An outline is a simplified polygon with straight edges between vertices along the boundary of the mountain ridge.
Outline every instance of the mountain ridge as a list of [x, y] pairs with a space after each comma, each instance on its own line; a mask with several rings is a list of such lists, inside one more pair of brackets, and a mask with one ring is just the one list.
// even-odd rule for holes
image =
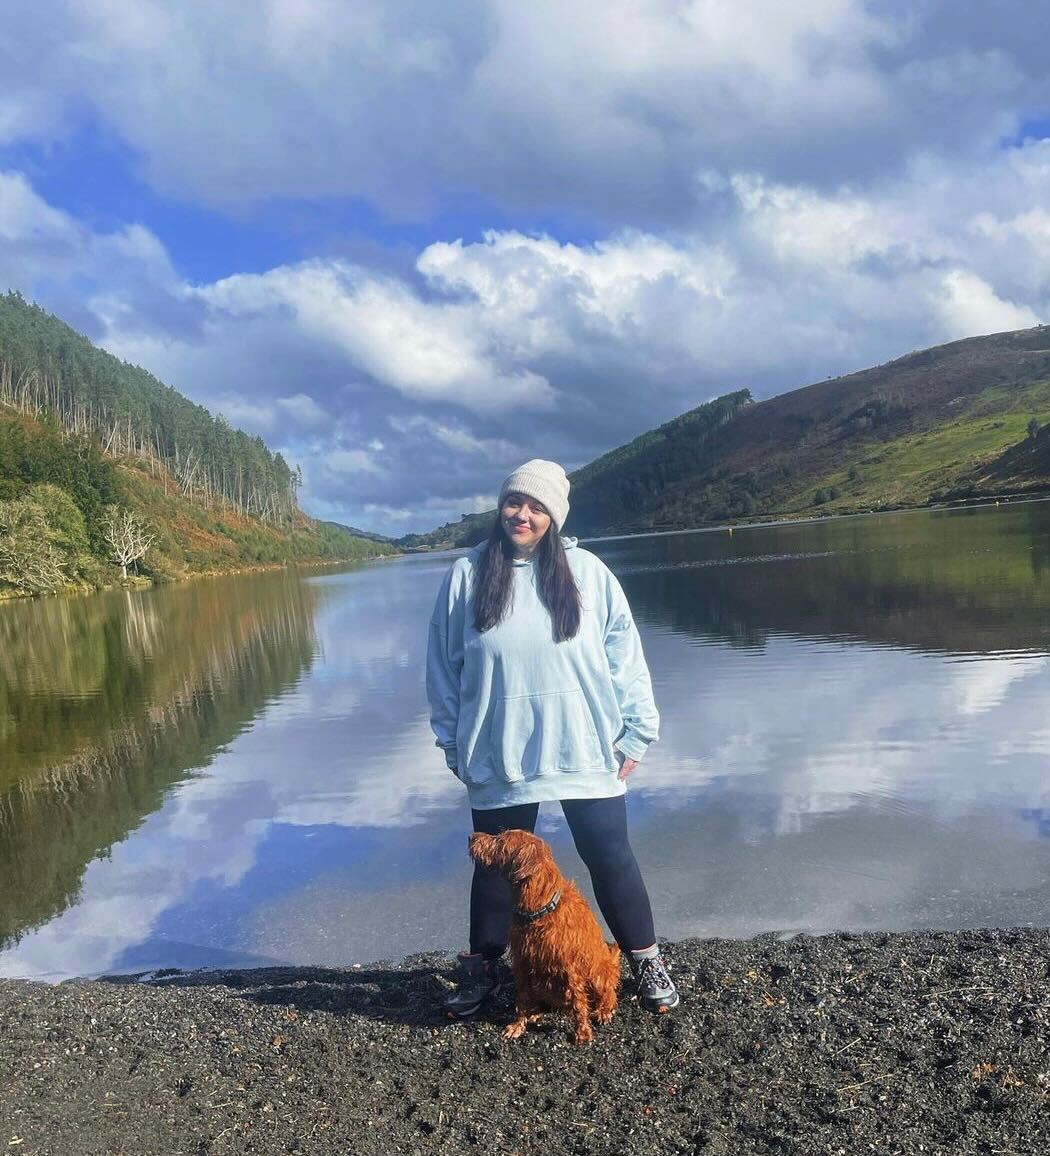
[[[885, 363], [753, 402], [747, 390], [718, 397], [612, 450], [570, 474], [572, 508], [565, 529], [580, 536], [693, 528], [752, 520], [863, 512], [1014, 493], [1050, 493], [1050, 439], [1045, 427], [1050, 418], [1050, 325], [965, 339], [907, 353]], [[465, 516], [428, 533], [395, 540], [404, 548], [449, 548], [472, 544], [486, 535], [495, 511]]]

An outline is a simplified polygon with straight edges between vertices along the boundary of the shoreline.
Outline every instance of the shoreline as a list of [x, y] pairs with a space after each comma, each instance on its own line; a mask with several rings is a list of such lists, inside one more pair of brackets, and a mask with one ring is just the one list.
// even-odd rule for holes
[[[1050, 493], [1043, 491], [1013, 491], [948, 502], [888, 505], [856, 510], [848, 509], [833, 513], [761, 515], [752, 519], [730, 520], [698, 526], [688, 526], [594, 536], [580, 536], [579, 541], [583, 544], [662, 537], [683, 534], [708, 534], [809, 524], [890, 514], [949, 511], [980, 508], [1002, 504], [1017, 505], [1050, 500]], [[0, 603], [51, 597], [79, 598], [121, 589], [146, 589], [198, 579], [217, 578], [298, 568], [324, 568], [393, 560], [410, 555], [455, 553], [472, 547], [444, 545], [439, 547], [400, 548], [393, 552], [356, 558], [295, 559], [284, 562], [246, 564], [227, 569], [211, 569], [150, 577], [137, 575], [99, 587], [81, 584], [54, 591], [39, 593], [21, 592], [12, 588], [0, 589]]]
[[687, 940], [663, 945], [684, 1000], [674, 1014], [653, 1018], [638, 1008], [625, 983], [616, 1017], [587, 1047], [573, 1045], [567, 1020], [550, 1016], [517, 1041], [502, 1041], [499, 1030], [511, 1019], [512, 998], [504, 993], [473, 1020], [447, 1024], [438, 1013], [453, 961], [443, 952], [342, 969], [305, 967], [157, 973], [147, 982], [128, 976], [50, 984], [0, 979], [0, 1128], [8, 1151], [43, 1156], [131, 1153], [462, 1153], [699, 1153], [705, 1156], [804, 1156], [1033, 1153], [1050, 1148], [1050, 929], [987, 930], [850, 933], [746, 940]]
[[[660, 537], [682, 534], [709, 534], [748, 529], [762, 529], [904, 513], [943, 512], [981, 508], [1005, 504], [1013, 506], [1050, 500], [1050, 490], [1023, 490], [984, 495], [950, 501], [888, 504], [856, 509], [847, 508], [833, 512], [817, 513], [766, 513], [748, 518], [732, 519], [695, 526], [666, 527], [609, 534], [578, 536], [580, 544]], [[473, 548], [469, 546], [446, 544], [440, 546], [405, 548], [402, 553], [450, 553]]]
[[962, 500], [950, 503], [930, 503], [919, 505], [889, 505], [860, 510], [845, 510], [833, 513], [805, 515], [764, 516], [760, 519], [721, 522], [692, 528], [655, 530], [579, 539], [581, 543], [668, 536], [676, 534], [699, 534], [751, 529], [763, 529], [887, 515], [926, 512], [946, 512], [981, 508], [1003, 504], [1014, 506], [1050, 500], [1050, 493], [1043, 492], [1038, 494], [1016, 493]]
[[73, 585], [60, 590], [45, 592], [21, 592], [13, 588], [0, 590], [0, 602], [39, 598], [81, 598], [121, 589], [130, 590], [142, 590], [177, 584], [198, 579], [211, 579], [297, 568], [326, 568], [346, 565], [384, 561], [399, 557], [402, 553], [392, 553], [355, 558], [333, 559], [329, 558], [309, 559], [298, 559], [282, 562], [248, 564], [229, 569], [189, 571], [176, 575], [164, 575], [153, 577], [142, 575], [131, 576], [100, 587], [84, 585]]

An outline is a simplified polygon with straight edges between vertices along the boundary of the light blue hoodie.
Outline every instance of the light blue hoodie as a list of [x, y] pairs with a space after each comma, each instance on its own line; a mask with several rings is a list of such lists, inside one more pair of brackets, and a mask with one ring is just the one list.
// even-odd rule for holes
[[443, 581], [430, 624], [426, 676], [432, 727], [449, 766], [467, 786], [471, 806], [479, 810], [550, 800], [610, 797], [626, 791], [617, 774], [623, 755], [639, 761], [658, 736], [659, 718], [637, 629], [621, 585], [600, 559], [576, 545], [576, 538], [561, 539], [582, 597], [581, 629], [572, 640], [554, 643], [550, 616], [540, 599], [532, 561], [515, 560], [513, 602], [505, 621], [481, 634], [474, 628], [471, 596], [476, 565], [485, 544], [456, 560]]

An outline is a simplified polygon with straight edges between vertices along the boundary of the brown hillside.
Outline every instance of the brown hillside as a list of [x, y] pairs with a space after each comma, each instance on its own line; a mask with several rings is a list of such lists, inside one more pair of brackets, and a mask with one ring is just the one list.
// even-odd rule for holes
[[[720, 517], [717, 509], [697, 509], [697, 496], [707, 485], [729, 490], [746, 483], [755, 500], [746, 513], [765, 515], [799, 512], [812, 503], [813, 489], [850, 463], [879, 459], [882, 448], [1008, 414], [1016, 417], [988, 447], [971, 447], [961, 436], [952, 456], [942, 461], [945, 445], [925, 451], [930, 476], [916, 478], [906, 494], [882, 492], [869, 486], [857, 493], [852, 507], [847, 494], [838, 509], [885, 504], [920, 504], [958, 487], [974, 491], [973, 477], [1017, 442], [1028, 392], [1039, 383], [1050, 382], [1050, 326], [963, 340], [904, 356], [874, 368], [807, 386], [740, 409], [734, 419], [711, 435], [704, 460], [696, 474], [652, 497], [648, 526], [686, 525], [733, 516], [732, 507]], [[1038, 485], [1047, 479], [1029, 473], [1028, 483]], [[689, 510], [696, 509], [699, 517], [689, 518]]]
[[911, 354], [879, 366], [804, 387], [761, 402], [741, 412], [737, 420], [720, 431], [719, 442], [723, 464], [749, 466], [757, 451], [793, 457], [800, 449], [833, 448], [835, 443], [862, 429], [860, 422], [867, 408], [881, 400], [886, 406], [881, 415], [874, 413], [871, 429], [878, 429], [882, 441], [923, 428], [937, 421], [952, 421], [963, 403], [991, 388], [1005, 385], [1016, 386], [1050, 377], [1050, 325], [1034, 329], [963, 340]]

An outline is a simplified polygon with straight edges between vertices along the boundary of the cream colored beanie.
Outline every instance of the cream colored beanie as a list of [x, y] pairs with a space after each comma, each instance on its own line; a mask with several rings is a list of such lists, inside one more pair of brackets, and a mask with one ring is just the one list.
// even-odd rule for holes
[[545, 506], [559, 532], [563, 526], [570, 509], [568, 499], [570, 484], [564, 469], [556, 463], [542, 459], [533, 459], [520, 466], [505, 479], [500, 489], [499, 502], [501, 508], [507, 493], [516, 492], [533, 498]]

